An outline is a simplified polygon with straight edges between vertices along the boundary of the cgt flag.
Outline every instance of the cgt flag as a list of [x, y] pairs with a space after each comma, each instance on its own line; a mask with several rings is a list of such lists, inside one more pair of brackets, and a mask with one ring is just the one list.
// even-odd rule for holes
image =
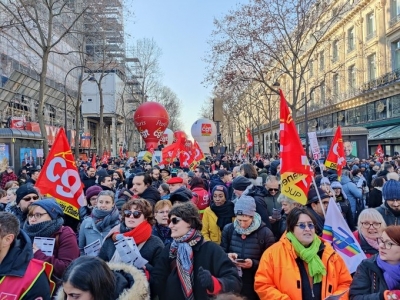
[[304, 205], [306, 204], [308, 191], [312, 180], [311, 175], [312, 173], [297, 131], [282, 90], [280, 90], [280, 146], [281, 168], [281, 193], [282, 193], [291, 199]]
[[249, 128], [247, 128], [246, 131], [246, 136], [247, 140], [246, 149], [245, 148], [244, 154], [248, 154], [246, 153], [253, 147], [254, 143], [253, 138], [252, 136]]
[[338, 207], [334, 199], [331, 197], [329, 204], [326, 215], [325, 220], [322, 238], [331, 243], [334, 249], [342, 258], [344, 260], [349, 271], [351, 273], [355, 272], [358, 266], [364, 258], [366, 260], [366, 256], [362, 250], [358, 242], [355, 238]]
[[343, 141], [340, 126], [338, 126], [333, 140], [332, 141], [332, 145], [331, 145], [329, 153], [325, 162], [325, 166], [331, 169], [333, 169], [337, 170], [337, 173], [340, 178], [342, 171], [343, 168], [346, 164]]
[[189, 168], [192, 170], [194, 170], [198, 165], [200, 161], [204, 159], [205, 156], [197, 142], [198, 141], [194, 141], [193, 147], [191, 152], [191, 156], [189, 162]]
[[379, 143], [378, 146], [375, 152], [375, 156], [380, 158], [384, 157], [384, 154], [383, 149]]
[[35, 185], [39, 189], [42, 194], [55, 198], [62, 208], [64, 213], [74, 218], [79, 219], [78, 209], [84, 205], [84, 197], [81, 179], [77, 170], [76, 164], [63, 128], [61, 128], [56, 136], [55, 141], [46, 160], [42, 170]]

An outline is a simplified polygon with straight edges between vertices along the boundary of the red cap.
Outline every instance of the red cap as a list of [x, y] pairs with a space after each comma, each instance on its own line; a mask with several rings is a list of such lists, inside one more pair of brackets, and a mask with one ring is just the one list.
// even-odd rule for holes
[[183, 178], [179, 177], [173, 177], [171, 178], [165, 183], [170, 184], [176, 184], [183, 183]]

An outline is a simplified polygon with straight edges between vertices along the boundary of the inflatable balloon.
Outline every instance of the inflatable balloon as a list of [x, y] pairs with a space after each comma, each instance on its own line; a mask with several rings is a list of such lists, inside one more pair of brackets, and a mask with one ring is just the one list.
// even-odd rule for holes
[[164, 131], [164, 132], [159, 142], [161, 144], [165, 146], [171, 145], [173, 143], [174, 139], [174, 134], [172, 130], [168, 128]]
[[175, 132], [174, 133], [174, 142], [175, 142], [180, 139], [181, 139], [182, 143], [186, 144], [187, 137], [186, 133], [183, 131], [177, 131]]
[[216, 126], [214, 122], [210, 120], [205, 118], [198, 119], [200, 120], [195, 121], [191, 128], [191, 134], [193, 138], [197, 141], [203, 153], [210, 153], [209, 146], [210, 142], [215, 138], [217, 133]]
[[157, 147], [158, 143], [169, 123], [169, 117], [167, 112], [165, 108], [160, 104], [156, 102], [145, 102], [139, 106], [135, 112], [133, 117], [135, 125], [142, 137], [146, 144], [146, 149], [150, 151], [154, 151]]

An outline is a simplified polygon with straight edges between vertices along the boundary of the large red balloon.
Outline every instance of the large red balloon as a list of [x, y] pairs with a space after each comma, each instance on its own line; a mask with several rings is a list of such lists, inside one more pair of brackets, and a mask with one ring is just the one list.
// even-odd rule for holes
[[160, 104], [156, 102], [145, 102], [138, 107], [133, 117], [134, 123], [139, 132], [144, 140], [146, 144], [146, 150], [152, 151], [157, 148], [159, 140], [162, 136], [169, 123], [169, 116], [165, 108]]
[[174, 134], [174, 142], [177, 142], [179, 139], [184, 144], [186, 143], [187, 137], [186, 133], [183, 131], [175, 131]]

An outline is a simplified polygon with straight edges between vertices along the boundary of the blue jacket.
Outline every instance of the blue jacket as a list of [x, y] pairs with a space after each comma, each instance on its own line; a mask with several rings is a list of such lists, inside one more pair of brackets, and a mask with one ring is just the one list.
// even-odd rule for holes
[[350, 204], [353, 215], [356, 213], [356, 207], [357, 199], [361, 199], [362, 197], [362, 190], [357, 187], [351, 180], [348, 176], [342, 175], [341, 180], [342, 187], [345, 194], [346, 194]]

